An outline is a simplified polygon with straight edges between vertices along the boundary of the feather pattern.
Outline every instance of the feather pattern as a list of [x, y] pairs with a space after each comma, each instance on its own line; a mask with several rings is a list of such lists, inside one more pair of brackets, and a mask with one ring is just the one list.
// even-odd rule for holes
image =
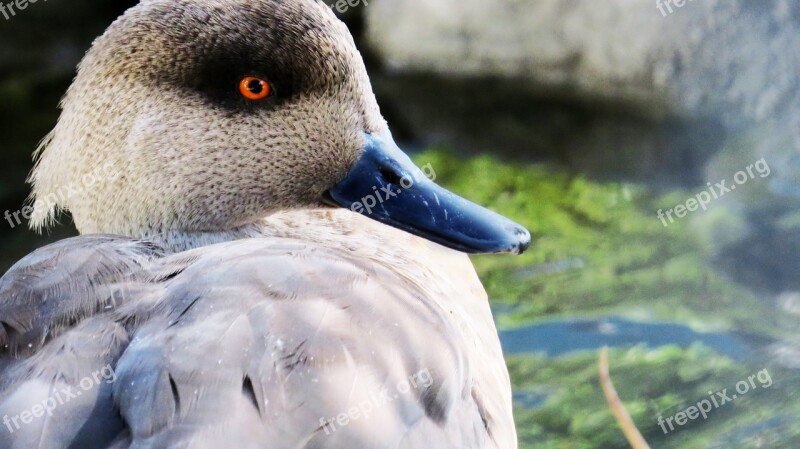
[[[498, 447], [489, 435], [469, 355], [471, 348], [461, 336], [460, 322], [427, 291], [386, 264], [336, 251], [321, 245], [288, 238], [244, 239], [171, 255], [146, 242], [111, 236], [87, 236], [64, 241], [40, 250], [18, 263], [0, 282], [0, 315], [5, 331], [0, 352], [0, 416], [14, 417], [9, 432], [0, 431], [0, 448], [220, 448], [353, 448], [442, 447]], [[51, 399], [56, 397], [57, 407], [25, 424], [23, 417]], [[97, 377], [106, 368], [113, 376]]]

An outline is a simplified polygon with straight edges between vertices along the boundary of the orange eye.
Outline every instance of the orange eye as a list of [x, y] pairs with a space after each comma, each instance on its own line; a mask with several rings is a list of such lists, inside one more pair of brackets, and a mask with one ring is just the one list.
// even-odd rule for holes
[[249, 100], [257, 101], [262, 100], [270, 96], [272, 92], [272, 87], [268, 81], [255, 77], [249, 76], [242, 79], [239, 84], [239, 90], [240, 94]]

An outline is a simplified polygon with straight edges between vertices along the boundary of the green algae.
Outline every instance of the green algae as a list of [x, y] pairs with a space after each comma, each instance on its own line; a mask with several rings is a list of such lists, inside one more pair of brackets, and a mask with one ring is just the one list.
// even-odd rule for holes
[[419, 164], [430, 164], [435, 169], [438, 182], [456, 192], [516, 220], [529, 228], [534, 238], [532, 248], [521, 257], [503, 256], [478, 256], [473, 260], [494, 305], [514, 312], [498, 315], [500, 327], [513, 327], [559, 316], [612, 314], [643, 321], [676, 321], [701, 331], [736, 329], [740, 331], [782, 337], [791, 335], [796, 320], [776, 313], [772, 298], [749, 290], [715, 268], [713, 246], [708, 237], [724, 227], [735, 227], [735, 219], [722, 206], [697, 212], [666, 227], [657, 216], [657, 210], [671, 208], [691, 195], [687, 190], [655, 195], [644, 186], [615, 182], [601, 182], [543, 165], [504, 162], [489, 156], [465, 158], [445, 150], [429, 150], [414, 157]]
[[[618, 315], [636, 321], [681, 323], [699, 331], [727, 332], [768, 340], [792, 337], [798, 318], [779, 313], [771, 295], [751, 290], [718, 267], [715, 248], [725, 241], [740, 238], [744, 224], [721, 203], [665, 226], [656, 215], [659, 209], [670, 209], [696, 193], [682, 190], [656, 193], [645, 185], [595, 180], [546, 165], [505, 162], [491, 156], [465, 157], [437, 148], [414, 156], [419, 165], [432, 164], [439, 184], [528, 226], [535, 238], [531, 249], [523, 256], [477, 256], [473, 260], [492, 301], [499, 327], [507, 329], [550, 320]], [[800, 385], [798, 374], [773, 362], [762, 346], [746, 361], [733, 360], [699, 343], [685, 349], [676, 346], [620, 348], [611, 350], [611, 374], [621, 397], [646, 439], [655, 448], [777, 448], [800, 447], [800, 402], [794, 398], [794, 386]], [[598, 383], [597, 354], [593, 351], [576, 352], [553, 358], [546, 357], [532, 352], [507, 357], [515, 394], [544, 398], [528, 408], [519, 400], [514, 410], [522, 449], [604, 449], [629, 448], [606, 403]], [[775, 383], [710, 412], [707, 419], [696, 420], [664, 435], [657, 418], [667, 418], [708, 397], [709, 391], [732, 390], [737, 382], [767, 369]]]
[[[653, 350], [642, 346], [629, 349], [611, 351], [611, 375], [621, 398], [645, 438], [653, 448], [676, 449], [744, 448], [762, 447], [777, 448], [800, 447], [800, 402], [792, 397], [799, 378], [798, 373], [777, 366], [755, 361], [745, 363], [733, 361], [701, 345], [694, 345], [686, 349], [671, 346]], [[537, 391], [548, 395], [542, 406], [531, 409], [516, 407], [515, 414], [521, 447], [533, 449], [580, 448], [591, 449], [628, 448], [627, 444], [613, 417], [600, 389], [596, 353], [583, 352], [552, 359], [534, 356], [510, 356], [508, 363], [515, 391]], [[733, 397], [737, 383], [766, 370], [772, 384], [754, 379], [756, 388], [751, 388], [747, 394], [711, 410], [705, 419], [699, 417], [681, 426], [659, 425], [659, 418], [665, 420], [709, 397], [709, 392], [717, 393], [727, 389], [727, 396]]]

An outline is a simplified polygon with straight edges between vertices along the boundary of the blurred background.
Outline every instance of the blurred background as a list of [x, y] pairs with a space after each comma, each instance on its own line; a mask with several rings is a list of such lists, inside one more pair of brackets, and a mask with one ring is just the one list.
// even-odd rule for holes
[[[366, 59], [382, 109], [397, 138], [422, 165], [431, 163], [439, 182], [530, 227], [537, 241], [524, 257], [479, 257], [474, 260], [491, 298], [514, 383], [516, 415], [521, 448], [628, 448], [598, 385], [597, 350], [605, 345], [611, 346], [611, 376], [637, 424], [653, 448], [800, 448], [800, 214], [800, 4], [794, 0], [702, 0], [677, 6], [675, 0], [352, 0], [333, 6], [350, 27]], [[32, 152], [58, 119], [58, 102], [74, 75], [76, 64], [96, 37], [135, 0], [76, 0], [33, 3], [9, 19], [0, 15], [0, 211], [20, 211], [30, 190], [24, 181], [32, 166]], [[12, 218], [0, 221], [0, 272], [37, 247], [75, 233], [68, 216], [62, 216], [61, 225], [40, 236]], [[718, 392], [734, 393], [746, 380], [748, 392], [700, 417], [670, 429], [663, 421]], [[723, 179], [731, 190], [695, 212], [690, 200], [712, 192]], [[672, 219], [658, 217], [670, 209]]]

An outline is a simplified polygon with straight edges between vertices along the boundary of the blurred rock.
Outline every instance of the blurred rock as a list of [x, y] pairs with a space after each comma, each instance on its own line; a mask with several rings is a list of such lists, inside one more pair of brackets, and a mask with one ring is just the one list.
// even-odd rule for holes
[[660, 50], [664, 36], [660, 29], [666, 25], [666, 20], [658, 14], [652, 3], [632, 0], [617, 0], [598, 2], [551, 0], [522, 1], [506, 0], [450, 0], [432, 2], [421, 0], [377, 0], [368, 9], [368, 38], [389, 67], [398, 72], [429, 72], [456, 76], [521, 78], [541, 86], [554, 86], [585, 95], [598, 96], [615, 100], [623, 98], [643, 103], [660, 102], [655, 98], [652, 54]]
[[[502, 145], [509, 153], [547, 157], [566, 148], [565, 162], [578, 168], [651, 180], [701, 183], [706, 175], [691, 168], [707, 160], [744, 130], [758, 125], [768, 127], [758, 153], [781, 162], [794, 150], [787, 142], [799, 142], [798, 71], [800, 64], [800, 5], [790, 0], [703, 0], [659, 9], [655, 0], [608, 0], [601, 2], [558, 0], [376, 0], [366, 9], [368, 41], [387, 69], [392, 89], [381, 90], [384, 96], [394, 96], [392, 104], [410, 115], [408, 127], [425, 139], [431, 139], [430, 123], [448, 137], [465, 132], [478, 143], [463, 146], [480, 151], [491, 151]], [[540, 114], [507, 116], [532, 103], [541, 104]], [[493, 108], [511, 112], [497, 117], [480, 101], [487, 96], [499, 101]], [[424, 95], [413, 92], [423, 74], [435, 87], [422, 86]], [[451, 95], [443, 86], [458, 82], [466, 87]], [[483, 136], [494, 136], [502, 141], [493, 143]], [[512, 136], [503, 142], [509, 128]]]
[[[383, 107], [411, 140], [455, 142], [462, 149], [558, 163], [599, 178], [621, 178], [666, 188], [680, 185], [696, 192], [725, 179], [730, 187], [734, 174], [763, 158], [771, 172], [714, 203], [715, 211], [691, 218], [718, 251], [716, 265], [744, 285], [773, 292], [800, 288], [796, 273], [800, 260], [800, 33], [800, 3], [793, 0], [687, 0], [681, 8], [666, 0], [374, 0], [366, 10], [366, 40], [385, 70], [374, 81]], [[736, 222], [741, 235], [733, 240], [722, 230]]]

